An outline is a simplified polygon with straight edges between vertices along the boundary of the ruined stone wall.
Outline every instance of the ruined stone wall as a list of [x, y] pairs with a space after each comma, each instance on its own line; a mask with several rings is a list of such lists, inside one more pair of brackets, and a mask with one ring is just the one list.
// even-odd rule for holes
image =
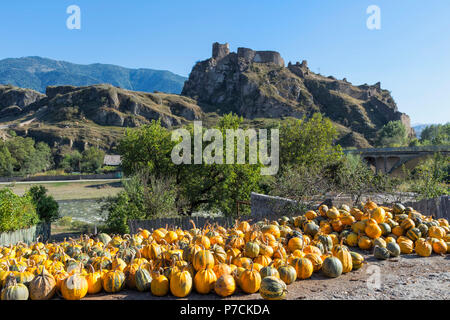
[[212, 58], [219, 60], [223, 58], [229, 54], [230, 52], [228, 43], [222, 44], [216, 42], [213, 44], [212, 53]]

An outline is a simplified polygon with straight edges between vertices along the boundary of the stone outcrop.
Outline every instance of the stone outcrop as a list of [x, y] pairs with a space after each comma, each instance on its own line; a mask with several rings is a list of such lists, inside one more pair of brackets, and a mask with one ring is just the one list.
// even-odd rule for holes
[[66, 146], [82, 150], [89, 145], [100, 146], [109, 151], [123, 135], [123, 127], [135, 127], [148, 124], [153, 120], [160, 120], [162, 125], [166, 127], [171, 127], [187, 123], [189, 121], [200, 119], [203, 112], [193, 99], [173, 94], [137, 92], [127, 90], [104, 84], [90, 86], [81, 87], [71, 86], [51, 86], [46, 88], [46, 96], [33, 91], [16, 88], [0, 91], [0, 99], [3, 103], [0, 109], [0, 124], [4, 128], [9, 128], [15, 131], [18, 135], [31, 137], [38, 141], [43, 141], [55, 148]]
[[185, 83], [182, 94], [196, 100], [203, 110], [223, 114], [231, 111], [250, 119], [261, 118], [273, 118], [310, 116], [316, 112], [321, 112], [343, 129], [341, 137], [344, 144], [357, 142], [357, 146], [366, 147], [373, 144], [378, 130], [389, 121], [401, 120], [412, 135], [409, 117], [405, 114], [398, 111], [397, 105], [388, 91], [381, 88], [381, 84], [356, 86], [344, 79], [339, 80], [331, 76], [326, 78], [309, 70], [307, 61], [293, 63], [289, 62], [286, 67], [283, 59], [277, 51], [256, 51], [246, 48], [238, 48], [237, 53], [229, 51], [229, 45], [216, 43], [213, 46], [213, 56], [209, 59], [197, 63], [192, 70], [189, 78]]
[[75, 121], [85, 119], [91, 120], [100, 125], [106, 126], [133, 127], [148, 123], [152, 120], [161, 120], [162, 124], [168, 127], [181, 124], [186, 121], [199, 119], [202, 113], [200, 109], [192, 99], [171, 94], [138, 92], [125, 90], [109, 85], [103, 84], [83, 87], [67, 86], [51, 86], [46, 88], [46, 96], [28, 89], [12, 88], [0, 94], [0, 101], [3, 102], [0, 116], [15, 116], [26, 113], [28, 107], [32, 105], [35, 111], [46, 109], [45, 115], [40, 120], [44, 122]]
[[45, 97], [45, 95], [33, 90], [29, 89], [25, 89], [9, 85], [0, 85], [0, 111], [9, 109], [15, 112], [25, 109], [29, 106]]

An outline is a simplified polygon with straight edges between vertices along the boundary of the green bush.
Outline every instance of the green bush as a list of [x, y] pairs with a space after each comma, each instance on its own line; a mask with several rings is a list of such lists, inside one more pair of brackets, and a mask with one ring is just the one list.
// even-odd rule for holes
[[424, 161], [409, 173], [409, 181], [411, 186], [411, 190], [418, 193], [420, 198], [425, 199], [438, 197], [442, 195], [450, 195], [450, 157], [436, 153], [433, 157]]
[[124, 190], [116, 196], [105, 199], [101, 210], [106, 213], [106, 222], [104, 227], [108, 230], [108, 233], [129, 233], [128, 220], [133, 219], [148, 219], [162, 217], [177, 216], [177, 193], [172, 180], [163, 178], [157, 178], [141, 173], [142, 174], [132, 176], [129, 180], [123, 180]]
[[41, 185], [36, 186], [32, 186], [28, 192], [32, 199], [36, 207], [36, 210], [39, 216], [40, 220], [49, 223], [56, 221], [59, 217], [59, 206], [56, 200], [51, 196], [47, 195], [47, 189]]
[[65, 217], [61, 217], [56, 223], [58, 225], [64, 227], [70, 227], [72, 224], [72, 217], [70, 216], [63, 216]]
[[42, 142], [36, 143], [32, 138], [14, 137], [5, 141], [0, 139], [0, 176], [19, 176], [32, 175], [49, 169], [52, 165], [53, 160], [52, 159], [50, 147], [46, 144]]
[[39, 217], [36, 211], [36, 208], [33, 202], [31, 195], [27, 194], [23, 196], [19, 196], [12, 192], [12, 190], [8, 188], [0, 189], [0, 232], [6, 232], [29, 228], [39, 222]]
[[377, 135], [376, 146], [379, 147], [400, 147], [408, 145], [408, 136], [405, 125], [399, 120], [397, 121], [391, 121], [385, 125], [378, 131]]

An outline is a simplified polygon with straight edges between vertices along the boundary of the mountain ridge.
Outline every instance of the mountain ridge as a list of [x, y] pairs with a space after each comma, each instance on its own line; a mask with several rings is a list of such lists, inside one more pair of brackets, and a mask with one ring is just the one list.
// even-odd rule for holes
[[158, 91], [179, 94], [187, 78], [176, 74], [166, 70], [158, 70], [146, 68], [133, 69], [111, 64], [94, 63], [90, 64], [77, 64], [61, 60], [56, 60], [38, 56], [30, 56], [18, 58], [7, 58], [0, 61], [0, 84], [10, 84], [18, 87], [31, 89], [43, 93], [48, 86], [66, 85], [81, 86], [85, 86], [106, 83], [129, 90], [150, 92]]

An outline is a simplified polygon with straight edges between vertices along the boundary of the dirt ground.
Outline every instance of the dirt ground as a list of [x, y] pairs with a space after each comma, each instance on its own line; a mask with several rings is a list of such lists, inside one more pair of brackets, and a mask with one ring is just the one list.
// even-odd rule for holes
[[[333, 279], [326, 278], [320, 271], [307, 280], [299, 280], [288, 286], [287, 299], [294, 300], [306, 299], [321, 300], [409, 300], [414, 299], [437, 300], [450, 300], [450, 255], [442, 256], [436, 255], [426, 258], [415, 255], [401, 255], [400, 257], [382, 261], [376, 259], [371, 255], [361, 252], [367, 261], [362, 268]], [[176, 299], [173, 295], [162, 298], [153, 297], [150, 293], [141, 293], [129, 290], [125, 290], [117, 294], [111, 295], [101, 294], [93, 296], [87, 296], [85, 300], [143, 300]], [[239, 292], [226, 300], [248, 300], [261, 299], [259, 294], [248, 295]], [[192, 300], [210, 300], [221, 299], [216, 294], [200, 295], [193, 292], [187, 299]], [[378, 288], [377, 281], [378, 274], [380, 279]]]
[[69, 182], [35, 183], [27, 183], [5, 184], [0, 185], [0, 187], [11, 187], [15, 194], [22, 195], [34, 185], [43, 184], [48, 190], [48, 194], [53, 196], [57, 200], [70, 200], [93, 199], [98, 199], [104, 197], [117, 195], [121, 191], [123, 190], [120, 180], [100, 181], [75, 181], [77, 180]]

